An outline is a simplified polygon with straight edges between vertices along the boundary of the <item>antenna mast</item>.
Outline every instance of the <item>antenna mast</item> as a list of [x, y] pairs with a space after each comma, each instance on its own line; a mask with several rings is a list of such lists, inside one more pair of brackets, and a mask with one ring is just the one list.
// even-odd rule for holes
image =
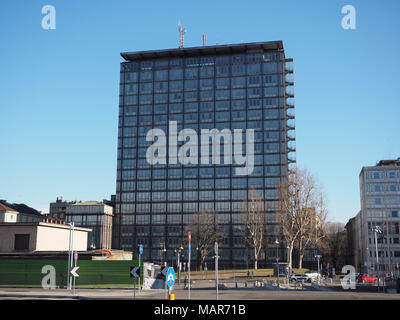
[[184, 35], [187, 31], [187, 29], [182, 27], [179, 19], [178, 22], [178, 28], [180, 36], [179, 37], [179, 48], [183, 48], [184, 46]]

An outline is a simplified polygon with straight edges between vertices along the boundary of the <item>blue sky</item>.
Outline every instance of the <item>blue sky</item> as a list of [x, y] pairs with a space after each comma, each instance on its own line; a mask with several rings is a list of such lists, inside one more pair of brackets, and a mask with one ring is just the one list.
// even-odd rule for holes
[[[181, 19], [182, 25], [188, 29], [185, 39], [185, 47], [202, 45], [202, 33], [207, 33], [208, 45], [283, 40], [287, 56], [294, 58], [295, 78], [297, 154], [298, 165], [308, 169], [317, 176], [327, 195], [330, 220], [345, 222], [360, 209], [358, 176], [362, 166], [374, 165], [380, 159], [400, 157], [399, 120], [399, 43], [398, 39], [400, 2], [395, 0], [373, 1], [309, 1], [151, 1], [18, 1], [3, 0], [0, 4], [0, 88], [0, 198], [13, 202], [23, 202], [47, 213], [49, 202], [60, 196], [68, 200], [101, 200], [115, 194], [118, 99], [120, 52], [129, 51], [174, 48], [178, 46], [177, 20]], [[341, 26], [341, 8], [348, 3], [356, 8], [356, 30], [344, 30]], [[45, 30], [40, 26], [43, 15], [41, 10], [44, 5], [53, 5], [56, 10], [56, 30]]]

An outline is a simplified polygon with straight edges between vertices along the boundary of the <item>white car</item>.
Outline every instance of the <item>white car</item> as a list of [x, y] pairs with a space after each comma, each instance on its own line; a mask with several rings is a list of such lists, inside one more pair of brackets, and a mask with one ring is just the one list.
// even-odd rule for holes
[[303, 282], [311, 281], [309, 277], [305, 274], [293, 274], [289, 277], [289, 281], [292, 282], [301, 282], [305, 281]]
[[308, 271], [310, 272], [306, 272], [305, 274], [311, 282], [312, 281], [317, 281], [322, 278], [320, 273], [319, 273], [315, 271]]

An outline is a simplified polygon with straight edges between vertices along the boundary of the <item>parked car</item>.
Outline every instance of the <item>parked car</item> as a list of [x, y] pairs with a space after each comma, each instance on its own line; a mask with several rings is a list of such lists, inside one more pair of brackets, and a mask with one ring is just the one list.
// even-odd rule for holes
[[292, 282], [302, 282], [302, 281], [306, 282], [308, 282], [306, 281], [311, 282], [311, 278], [306, 275], [307, 274], [301, 273], [303, 274], [294, 274], [290, 276], [289, 281]]
[[361, 282], [364, 283], [373, 283], [377, 281], [379, 279], [375, 276], [373, 276], [366, 273], [363, 273], [361, 277]]
[[307, 281], [309, 282], [313, 281], [317, 281], [317, 280], [322, 278], [321, 274], [316, 271], [310, 271], [305, 273], [305, 275], [308, 277]]

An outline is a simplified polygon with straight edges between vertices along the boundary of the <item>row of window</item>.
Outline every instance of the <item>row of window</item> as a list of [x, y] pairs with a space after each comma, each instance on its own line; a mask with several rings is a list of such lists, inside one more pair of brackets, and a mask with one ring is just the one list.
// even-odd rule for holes
[[[285, 142], [285, 133], [277, 131], [268, 131], [262, 132], [257, 130], [254, 134], [254, 143], [265, 142]], [[118, 137], [118, 149], [123, 147], [125, 148], [148, 147], [151, 143], [144, 138], [131, 137], [124, 137], [126, 138]], [[271, 155], [268, 157], [273, 157], [276, 155]]]
[[[379, 250], [378, 252], [378, 256], [381, 257], [391, 257], [400, 258], [400, 251], [390, 251], [390, 255], [388, 251], [381, 251]], [[369, 251], [370, 258], [371, 257], [376, 257], [376, 251]]]
[[268, 75], [270, 74], [283, 73], [283, 64], [280, 62], [268, 62], [266, 63], [258, 63], [227, 65], [208, 66], [198, 67], [189, 67], [185, 68], [177, 67], [161, 70], [145, 70], [137, 71], [121, 72], [121, 80], [125, 80], [125, 82], [143, 82], [156, 80], [157, 81], [177, 80], [188, 79], [210, 78], [219, 77], [251, 76], [264, 74]]
[[[165, 168], [166, 164], [156, 164], [150, 165], [146, 158], [141, 158], [139, 159], [125, 159], [117, 162], [117, 170], [124, 169], [149, 169], [151, 168], [156, 169], [161, 168]], [[254, 154], [254, 167], [261, 166], [268, 164], [273, 164], [270, 162], [274, 161], [274, 164], [279, 164], [274, 160], [270, 160], [273, 158], [269, 158], [270, 154], [264, 154], [266, 155], [258, 154]], [[273, 175], [278, 174], [278, 169], [272, 166], [268, 166], [264, 171], [264, 175]], [[183, 166], [179, 161], [177, 164], [168, 163], [168, 167], [174, 167], [178, 168]], [[185, 164], [185, 168], [190, 168], [199, 167], [199, 164]], [[284, 152], [274, 154], [277, 156], [281, 155], [282, 157], [285, 155]], [[282, 166], [281, 172], [285, 174], [285, 166]], [[185, 178], [188, 178], [190, 173], [188, 171], [187, 175], [183, 174]], [[238, 167], [235, 165], [231, 165], [235, 168]], [[211, 164], [209, 160], [209, 165]], [[286, 163], [282, 161], [281, 163]], [[261, 170], [260, 168], [256, 170]], [[221, 164], [223, 163], [221, 160]]]
[[[260, 143], [253, 143], [253, 150], [247, 150], [246, 154], [248, 155], [278, 153], [282, 150], [285, 150], [285, 144], [282, 144], [269, 142], [264, 144]], [[122, 153], [121, 149], [118, 150], [118, 159], [144, 158], [148, 157], [147, 156], [147, 147], [142, 147], [137, 149], [135, 148], [125, 148]], [[168, 146], [160, 146], [156, 149], [158, 150], [159, 158], [163, 158], [168, 157]], [[203, 147], [199, 144], [191, 144], [192, 149], [196, 148], [197, 152]], [[223, 154], [224, 152], [224, 146], [225, 145], [221, 144], [220, 149], [220, 153]], [[242, 152], [246, 150], [246, 144], [243, 144], [242, 148]], [[164, 154], [166, 156], [160, 156]]]
[[136, 71], [141, 70], [162, 69], [170, 67], [180, 67], [184, 66], [188, 67], [217, 65], [230, 64], [238, 64], [262, 62], [278, 61], [282, 59], [282, 52], [261, 52], [259, 53], [254, 53], [230, 55], [217, 55], [215, 56], [211, 55], [196, 57], [177, 58], [167, 59], [152, 59], [135, 62], [125, 62], [121, 63], [121, 71]]
[[[214, 191], [202, 191], [198, 192], [192, 191], [178, 192], [174, 191], [164, 192], [148, 192], [126, 193], [122, 193], [120, 199], [121, 202], [135, 202], [135, 200], [138, 202], [147, 202], [168, 201], [182, 201], [180, 200], [189, 201], [194, 201], [201, 200], [199, 201], [214, 200], [222, 201], [229, 200], [241, 200], [246, 199], [251, 197], [251, 190], [232, 190], [232, 192], [229, 190], [217, 190], [214, 195]], [[266, 189], [264, 193], [262, 189], [257, 193], [265, 194], [265, 199], [278, 199], [278, 194], [277, 190], [273, 189]]]
[[[236, 129], [241, 130], [244, 136], [246, 129], [254, 129], [254, 131], [282, 131], [283, 128], [288, 128], [292, 124], [288, 122], [285, 126], [285, 121], [281, 120], [266, 120], [262, 121], [249, 121], [245, 122], [241, 121], [233, 122], [225, 122], [215, 123], [210, 120], [210, 123], [192, 124], [185, 124], [184, 129], [191, 129], [197, 132], [201, 131], [202, 129], [206, 129], [210, 130], [214, 129], [221, 130], [228, 129], [232, 131]], [[136, 127], [137, 126], [131, 127], [125, 125], [125, 128], [120, 127], [119, 133], [119, 137], [132, 137], [139, 136], [146, 137], [150, 130], [154, 129], [152, 125], [147, 125]], [[156, 127], [165, 133], [169, 132], [168, 131], [168, 126], [164, 125], [159, 125]], [[183, 125], [178, 122], [177, 125], [177, 130], [178, 134], [183, 128]]]
[[[400, 233], [399, 226], [399, 222], [395, 222], [393, 221], [382, 223], [384, 222], [379, 222], [373, 221], [375, 222], [368, 222], [368, 233], [370, 234], [374, 234], [375, 227], [377, 226], [382, 230], [385, 240], [387, 234], [398, 234]], [[397, 217], [398, 215], [398, 211], [392, 211], [392, 215], [394, 212]]]
[[398, 218], [399, 216], [399, 211], [395, 210], [391, 211], [377, 210], [368, 210], [367, 212], [367, 216], [370, 218]]
[[212, 179], [188, 180], [190, 179], [182, 180], [158, 180], [124, 181], [117, 184], [117, 192], [138, 191], [142, 190], [146, 191], [153, 190], [166, 190], [167, 186], [169, 190], [195, 190], [199, 189], [205, 190], [214, 189], [232, 189], [255, 188], [261, 189], [276, 186], [271, 183], [271, 178], [267, 177], [268, 178], [248, 178], [248, 182], [246, 178], [218, 179]]
[[371, 180], [391, 179], [400, 179], [400, 170], [396, 170], [390, 171], [386, 170], [384, 171], [371, 171], [365, 172], [365, 175], [366, 179]]
[[[188, 170], [183, 171], [182, 169], [169, 169], [168, 172], [164, 169], [142, 170], [133, 170], [119, 171], [117, 177], [117, 181], [142, 180], [148, 180], [183, 179], [196, 179], [200, 177], [203, 179], [206, 178], [228, 178], [236, 176], [236, 167], [219, 167], [214, 170], [213, 166], [204, 168]], [[273, 176], [279, 176], [281, 172], [280, 166], [270, 166], [266, 167], [260, 166], [255, 166], [251, 175], [252, 177]]]
[[[195, 211], [188, 211], [192, 213], [184, 214], [174, 214], [174, 211], [169, 211], [168, 215], [162, 214], [153, 214], [149, 215], [148, 212], [142, 212], [142, 214], [132, 214], [132, 211], [125, 211], [129, 214], [121, 214], [121, 221], [123, 225], [135, 224], [138, 225], [161, 224], [166, 224], [170, 225], [177, 224], [182, 224], [187, 225], [190, 221], [192, 214]], [[241, 209], [236, 209], [238, 210], [233, 210], [233, 213], [217, 213], [217, 221], [222, 224], [242, 224], [242, 218]], [[270, 229], [275, 227], [270, 225]]]
[[142, 126], [154, 124], [157, 125], [166, 125], [170, 121], [176, 121], [179, 123], [194, 123], [213, 122], [240, 121], [249, 120], [272, 119], [284, 119], [285, 115], [283, 110], [273, 109], [268, 109], [264, 110], [258, 110], [228, 111], [212, 112], [177, 114], [151, 115], [131, 116], [119, 117], [119, 126], [134, 126], [138, 125]]
[[373, 206], [375, 205], [380, 206], [384, 205], [393, 206], [400, 206], [400, 197], [388, 197], [384, 198], [380, 197], [368, 197], [366, 200], [367, 207], [368, 206]]
[[172, 103], [201, 101], [228, 100], [248, 99], [275, 98], [281, 97], [283, 99], [284, 95], [283, 90], [278, 90], [278, 88], [252, 88], [250, 89], [240, 89], [208, 91], [199, 91], [187, 92], [165, 93], [147, 94], [127, 96], [122, 96], [120, 103], [125, 105], [143, 104]]
[[[229, 98], [225, 100], [209, 101], [196, 102], [174, 103], [169, 104], [169, 112], [168, 111], [168, 94], [163, 94], [161, 95], [154, 95], [154, 114], [164, 113], [180, 113], [184, 112], [213, 111], [236, 110], [258, 109], [263, 108], [267, 109], [272, 109], [280, 107], [282, 108], [284, 104], [284, 99], [280, 98], [248, 99], [236, 99], [230, 101]], [[130, 106], [138, 105], [138, 95], [128, 95], [126, 96], [120, 96], [119, 102], [120, 108]], [[130, 108], [119, 112], [124, 114], [129, 113], [136, 115], [137, 113], [137, 108]], [[151, 101], [147, 105], [148, 109], [152, 108]], [[183, 105], [185, 109], [181, 109]], [[142, 109], [146, 108], [144, 105]]]
[[167, 92], [190, 91], [204, 90], [245, 88], [246, 87], [258, 87], [263, 86], [267, 87], [276, 86], [282, 86], [283, 83], [281, 74], [276, 74], [272, 75], [237, 77], [227, 78], [184, 80], [147, 82], [139, 83], [131, 83], [130, 79], [125, 79], [126, 85], [121, 80], [120, 89], [120, 94], [126, 94], [130, 91], [130, 94], [136, 94], [139, 92], [141, 94], [157, 92]]
[[400, 184], [367, 184], [366, 187], [366, 192], [393, 192], [400, 191]]
[[[198, 168], [174, 168], [164, 169], [154, 168], [151, 170], [139, 170], [137, 171], [133, 169], [125, 170], [118, 170], [117, 175], [117, 180], [140, 180], [146, 178], [151, 178], [155, 180], [172, 179], [182, 179], [180, 178], [190, 179], [216, 177], [235, 177], [235, 167], [202, 167]], [[270, 165], [266, 166], [255, 166], [252, 175], [261, 175], [265, 172], [266, 175], [279, 174], [281, 171], [279, 166], [273, 166]], [[279, 154], [265, 155], [265, 162], [271, 163], [279, 165], [285, 163], [285, 161]]]

